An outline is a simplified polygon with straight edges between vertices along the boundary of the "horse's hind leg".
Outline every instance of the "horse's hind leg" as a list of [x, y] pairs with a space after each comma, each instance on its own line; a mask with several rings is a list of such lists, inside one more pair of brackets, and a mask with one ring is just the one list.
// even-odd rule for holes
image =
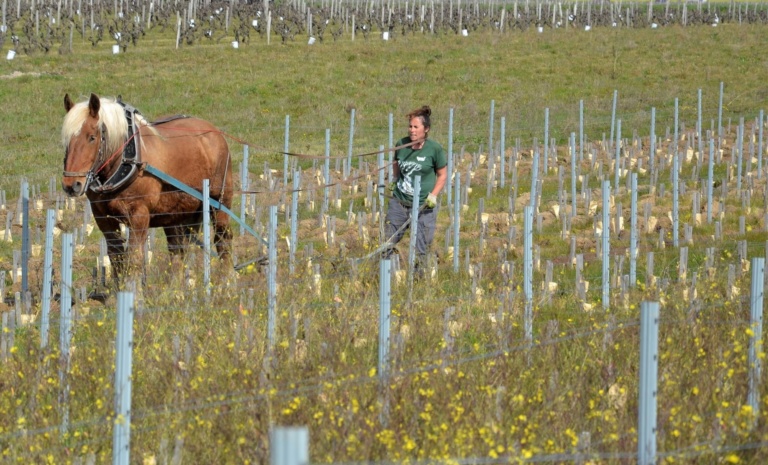
[[185, 233], [185, 227], [176, 225], [174, 226], [164, 226], [163, 228], [166, 236], [167, 246], [173, 262], [178, 258], [183, 259], [186, 247], [188, 245], [186, 240], [187, 236]]
[[186, 266], [184, 262], [184, 258], [189, 242], [187, 227], [181, 225], [163, 226], [166, 237], [167, 246], [170, 256], [169, 268], [167, 272], [171, 279], [181, 279], [186, 275], [187, 271]]
[[221, 260], [228, 265], [232, 264], [231, 250], [232, 244], [232, 232], [229, 223], [229, 215], [223, 211], [219, 210], [214, 213], [215, 232], [214, 241], [218, 253]]

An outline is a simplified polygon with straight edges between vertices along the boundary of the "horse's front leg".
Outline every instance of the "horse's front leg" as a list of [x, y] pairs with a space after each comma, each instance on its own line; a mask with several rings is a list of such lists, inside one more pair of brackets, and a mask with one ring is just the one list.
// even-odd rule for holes
[[112, 277], [116, 288], [118, 288], [120, 280], [125, 270], [125, 265], [124, 261], [125, 255], [125, 242], [120, 230], [120, 223], [114, 217], [104, 216], [100, 216], [95, 218], [97, 225], [102, 232], [107, 246], [107, 250], [112, 270]]
[[145, 275], [145, 261], [146, 245], [150, 220], [148, 208], [144, 206], [139, 206], [132, 211], [128, 219], [130, 232], [128, 243], [128, 274], [141, 276], [143, 283]]

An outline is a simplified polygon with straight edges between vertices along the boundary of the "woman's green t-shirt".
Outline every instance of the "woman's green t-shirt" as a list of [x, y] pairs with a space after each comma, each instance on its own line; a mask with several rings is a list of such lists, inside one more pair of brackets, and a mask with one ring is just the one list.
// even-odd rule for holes
[[[412, 205], [414, 188], [413, 181], [417, 175], [421, 176], [420, 185], [419, 202], [421, 206], [434, 188], [437, 179], [436, 170], [447, 166], [447, 161], [444, 150], [437, 142], [427, 139], [421, 149], [415, 150], [410, 147], [403, 148], [396, 151], [394, 159], [398, 162], [400, 174], [396, 188], [393, 193], [395, 197]], [[398, 145], [403, 145], [412, 141], [407, 137], [399, 140]]]

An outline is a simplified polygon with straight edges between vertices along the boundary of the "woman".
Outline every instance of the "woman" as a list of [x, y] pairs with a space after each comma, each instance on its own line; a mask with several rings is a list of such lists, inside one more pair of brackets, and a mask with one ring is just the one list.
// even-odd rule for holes
[[434, 237], [436, 222], [436, 211], [437, 197], [445, 185], [447, 177], [447, 162], [444, 150], [438, 143], [428, 139], [431, 111], [430, 106], [424, 106], [407, 114], [409, 125], [409, 136], [398, 141], [398, 146], [412, 144], [407, 147], [399, 149], [395, 152], [393, 164], [393, 181], [390, 185], [393, 198], [390, 202], [385, 221], [385, 230], [388, 241], [388, 246], [384, 253], [384, 258], [389, 258], [395, 251], [394, 247], [403, 237], [411, 216], [414, 190], [414, 178], [421, 175], [418, 204], [420, 208], [418, 220], [416, 243], [417, 258], [415, 270], [421, 269]]

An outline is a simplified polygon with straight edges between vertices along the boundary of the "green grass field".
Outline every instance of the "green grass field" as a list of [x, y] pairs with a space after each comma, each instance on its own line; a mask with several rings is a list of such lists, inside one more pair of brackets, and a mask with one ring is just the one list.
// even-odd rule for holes
[[[45, 191], [52, 176], [58, 187], [64, 151], [59, 142], [65, 92], [82, 101], [91, 93], [122, 97], [151, 119], [181, 112], [209, 119], [231, 135], [234, 160], [242, 159], [242, 140], [252, 145], [250, 168], [255, 187], [264, 189], [263, 165], [281, 171], [285, 115], [290, 115], [290, 151], [323, 155], [326, 128], [332, 129], [331, 155], [347, 154], [351, 108], [356, 109], [354, 154], [368, 152], [388, 143], [388, 114], [394, 114], [395, 139], [405, 134], [405, 113], [425, 103], [434, 108], [432, 137], [447, 146], [448, 110], [454, 108], [454, 148], [460, 173], [473, 175], [467, 208], [462, 217], [460, 271], [454, 274], [444, 239], [451, 214], [443, 208], [433, 248], [439, 259], [435, 278], [415, 283], [412, 295], [405, 283], [393, 284], [392, 376], [382, 385], [376, 375], [378, 324], [378, 262], [365, 260], [355, 271], [343, 258], [364, 256], [378, 246], [378, 224], [366, 222], [367, 244], [345, 215], [352, 200], [357, 214], [371, 209], [345, 187], [340, 209], [330, 209], [337, 222], [336, 242], [328, 245], [305, 196], [301, 201], [297, 272], [289, 275], [284, 237], [290, 232], [281, 212], [279, 228], [277, 343], [273, 359], [266, 361], [266, 277], [256, 271], [216, 276], [212, 297], [206, 302], [197, 252], [188, 264], [194, 286], [170, 266], [159, 235], [140, 313], [135, 320], [131, 462], [166, 463], [177, 443], [184, 463], [265, 463], [268, 459], [268, 430], [275, 425], [309, 426], [311, 462], [481, 461], [499, 464], [591, 453], [591, 463], [629, 463], [637, 450], [639, 304], [646, 299], [660, 302], [658, 448], [665, 463], [763, 463], [767, 458], [766, 401], [756, 413], [747, 404], [749, 369], [749, 274], [737, 251], [737, 241], [746, 241], [747, 258], [766, 256], [765, 178], [746, 181], [740, 197], [728, 168], [738, 118], [745, 117], [748, 130], [766, 101], [765, 27], [725, 25], [693, 28], [561, 30], [519, 33], [396, 37], [393, 41], [357, 38], [307, 45], [304, 37], [284, 45], [256, 40], [235, 50], [225, 41], [175, 50], [169, 33], [152, 32], [127, 53], [113, 55], [107, 42], [94, 48], [75, 39], [75, 53], [25, 56], [0, 63], [0, 184], [13, 210], [22, 176]], [[598, 143], [610, 133], [613, 91], [618, 91], [617, 113], [625, 139], [648, 137], [651, 108], [656, 108], [657, 135], [673, 129], [675, 97], [687, 132], [696, 126], [698, 89], [702, 89], [703, 129], [716, 125], [720, 82], [724, 83], [725, 152], [714, 178], [729, 185], [719, 239], [714, 224], [697, 224], [691, 208], [693, 193], [705, 186], [706, 170], [693, 177], [693, 162], [680, 172], [688, 187], [680, 202], [681, 224], [693, 225], [687, 275], [681, 278], [667, 218], [672, 204], [669, 166], [659, 173], [666, 195], [651, 194], [648, 173], [640, 174], [640, 217], [646, 201], [661, 230], [640, 233], [637, 285], [623, 294], [614, 282], [609, 310], [601, 310], [601, 268], [592, 217], [581, 204], [570, 230], [587, 262], [582, 275], [591, 283], [584, 300], [577, 296], [575, 271], [568, 261], [570, 238], [561, 238], [561, 221], [550, 213], [557, 202], [557, 169], [547, 172], [540, 211], [547, 217], [533, 238], [541, 259], [534, 276], [533, 348], [524, 341], [522, 282], [522, 197], [530, 191], [530, 151], [534, 139], [543, 140], [545, 108], [550, 110], [550, 136], [556, 138], [567, 191], [570, 187], [566, 140], [579, 129], [579, 100], [584, 102], [586, 135], [601, 167], [584, 162], [579, 169], [590, 176], [591, 201], [600, 203], [599, 168], [613, 184], [610, 153]], [[104, 306], [91, 300], [77, 304], [71, 365], [63, 379], [59, 378], [58, 313], [54, 307], [51, 348], [39, 349], [40, 321], [17, 328], [0, 369], [0, 457], [6, 463], [73, 463], [95, 457], [97, 464], [110, 461], [114, 406], [114, 296]], [[508, 223], [518, 231], [512, 241], [505, 221], [510, 187], [486, 194], [487, 165], [471, 162], [477, 152], [487, 153], [491, 100], [495, 102], [495, 138], [505, 116], [508, 151], [520, 140], [518, 209]], [[75, 256], [75, 288], [89, 288], [100, 235], [94, 231]], [[13, 251], [20, 248], [20, 228], [13, 226], [14, 243], [0, 242], [0, 270], [6, 271], [6, 295], [19, 289], [10, 279]], [[64, 210], [61, 229], [79, 228], [83, 203], [79, 199], [74, 210]], [[235, 244], [241, 260], [262, 252], [252, 240], [238, 237]], [[31, 261], [31, 284], [39, 295], [42, 257]], [[557, 289], [549, 299], [542, 289], [549, 260]], [[479, 200], [492, 216], [480, 246]], [[627, 232], [611, 236], [612, 251], [628, 247]], [[628, 225], [630, 195], [623, 187], [618, 197]], [[654, 278], [646, 277], [648, 251], [655, 254]], [[34, 211], [30, 222], [41, 229], [43, 211]], [[65, 434], [59, 430], [66, 411], [71, 425]], [[659, 156], [668, 153], [670, 140], [665, 138]], [[503, 258], [515, 265], [511, 280]], [[69, 404], [59, 403], [66, 388]], [[647, 163], [647, 152], [633, 155]]]
[[[175, 49], [172, 36], [152, 32], [126, 54], [112, 55], [110, 44], [102, 42], [97, 48], [76, 39], [74, 54], [21, 56], [0, 64], [2, 74], [0, 136], [6, 160], [1, 167], [2, 187], [11, 191], [20, 175], [39, 183], [59, 174], [63, 152], [58, 136], [63, 115], [63, 95], [68, 92], [79, 101], [93, 92], [108, 96], [121, 96], [151, 118], [165, 114], [188, 113], [211, 120], [231, 135], [260, 148], [258, 155], [266, 160], [282, 149], [284, 117], [290, 114], [292, 148], [322, 154], [326, 127], [332, 130], [334, 154], [346, 152], [350, 109], [356, 108], [356, 154], [387, 142], [387, 114], [394, 113], [397, 130], [403, 128], [403, 115], [413, 107], [427, 103], [436, 109], [435, 133], [444, 141], [447, 131], [447, 109], [455, 108], [456, 143], [487, 142], [490, 101], [495, 99], [497, 116], [506, 116], [509, 139], [543, 137], [544, 108], [550, 108], [552, 135], [563, 141], [578, 128], [578, 103], [584, 101], [586, 134], [596, 141], [609, 129], [613, 90], [619, 91], [617, 114], [628, 130], [648, 135], [651, 106], [656, 108], [659, 127], [671, 126], [674, 98], [680, 99], [681, 120], [695, 124], [697, 90], [702, 88], [705, 128], [717, 114], [719, 82], [725, 82], [724, 117], [753, 117], [766, 103], [766, 92], [761, 83], [766, 74], [766, 61], [761, 51], [765, 28], [728, 25], [717, 28], [673, 28], [650, 30], [557, 30], [499, 35], [445, 36], [410, 36], [387, 42], [376, 39], [339, 40], [308, 46], [304, 37], [286, 45], [255, 40], [235, 51], [228, 42]], [[37, 167], [32, 174], [28, 168], [31, 162]]]

